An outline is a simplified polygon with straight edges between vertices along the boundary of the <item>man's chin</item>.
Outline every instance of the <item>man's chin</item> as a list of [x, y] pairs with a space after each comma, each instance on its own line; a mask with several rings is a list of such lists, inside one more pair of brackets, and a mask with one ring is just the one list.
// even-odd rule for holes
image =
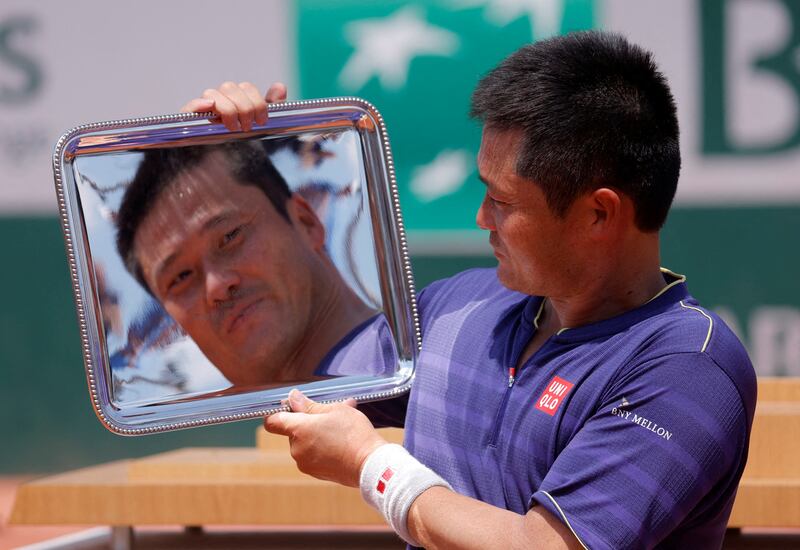
[[514, 276], [514, 272], [505, 266], [503, 262], [499, 262], [496, 270], [496, 274], [499, 281], [503, 286], [510, 290], [518, 291], [516, 278]]
[[276, 355], [274, 358], [264, 356], [263, 353], [247, 354], [246, 346], [242, 346], [236, 354], [227, 354], [224, 360], [217, 362], [212, 360], [212, 362], [222, 375], [236, 387], [259, 386], [274, 382], [279, 376], [276, 366], [281, 364], [282, 359]]
[[276, 373], [271, 372], [262, 366], [254, 367], [249, 372], [240, 372], [235, 375], [223, 373], [235, 387], [259, 387], [275, 383], [278, 377]]
[[507, 289], [524, 294], [531, 295], [537, 295], [536, 289], [534, 289], [530, 277], [520, 277], [516, 271], [510, 269], [501, 262], [498, 266], [496, 273], [499, 282]]

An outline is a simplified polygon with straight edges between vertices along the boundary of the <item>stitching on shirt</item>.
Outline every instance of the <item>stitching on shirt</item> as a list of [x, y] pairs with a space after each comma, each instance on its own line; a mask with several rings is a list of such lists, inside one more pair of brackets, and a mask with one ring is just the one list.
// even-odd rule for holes
[[673, 272], [667, 268], [661, 267], [660, 269], [661, 273], [666, 274], [670, 276], [677, 278], [662, 289], [654, 296], [649, 300], [645, 303], [649, 303], [651, 302], [669, 290], [670, 288], [686, 281], [686, 276]]
[[692, 306], [687, 306], [681, 299], [680, 304], [683, 308], [694, 310], [700, 313], [707, 318], [709, 322], [709, 326], [706, 338], [700, 351], [701, 353], [705, 352], [707, 347], [710, 340], [712, 330], [713, 326], [713, 319], [706, 313], [702, 309]]
[[572, 533], [581, 545], [584, 550], [589, 550], [588, 548], [580, 538], [575, 531], [571, 525], [565, 514], [559, 505], [553, 497], [546, 491], [541, 490], [540, 492], [547, 496], [556, 508], [561, 516], [565, 523], [569, 528]]
[[[655, 300], [676, 285], [686, 282], [686, 276], [674, 272], [666, 268], [662, 267], [660, 269], [661, 273], [668, 275], [675, 278], [675, 280], [668, 284], [644, 304], [648, 304]], [[569, 327], [564, 327], [557, 331], [556, 335], [561, 335], [564, 331], [572, 329]]]
[[544, 309], [546, 298], [543, 298], [541, 304], [535, 317], [533, 321], [533, 324], [536, 329], [540, 328], [539, 327], [538, 323]]

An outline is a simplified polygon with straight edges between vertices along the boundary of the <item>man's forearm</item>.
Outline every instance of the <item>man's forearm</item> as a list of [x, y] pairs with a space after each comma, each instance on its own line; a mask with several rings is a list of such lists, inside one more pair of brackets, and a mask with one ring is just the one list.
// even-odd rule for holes
[[325, 404], [315, 403], [294, 389], [289, 395], [289, 405], [295, 413], [280, 412], [266, 418], [265, 425], [270, 432], [290, 436], [293, 455], [301, 471], [318, 478], [334, 481], [349, 486], [360, 486], [365, 497], [399, 532], [406, 531], [405, 536], [428, 548], [467, 549], [508, 548], [582, 548], [569, 529], [542, 507], [536, 507], [524, 516], [460, 495], [445, 487], [446, 482], [411, 456], [399, 446], [387, 444], [375, 431], [366, 417], [354, 408], [343, 403]]
[[408, 529], [415, 539], [426, 548], [468, 549], [511, 548], [528, 549], [532, 548], [563, 549], [581, 548], [580, 544], [567, 527], [543, 508], [537, 506], [524, 516], [458, 494], [443, 487], [432, 487], [421, 494], [414, 502], [409, 511], [408, 520]]

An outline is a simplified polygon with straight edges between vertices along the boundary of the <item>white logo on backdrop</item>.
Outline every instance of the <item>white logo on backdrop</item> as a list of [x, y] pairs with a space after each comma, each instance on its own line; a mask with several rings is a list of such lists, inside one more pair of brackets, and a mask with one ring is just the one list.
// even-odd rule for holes
[[459, 8], [471, 8], [479, 6], [484, 6], [485, 19], [494, 25], [502, 27], [523, 16], [527, 16], [530, 22], [532, 36], [537, 40], [559, 34], [564, 8], [564, 0], [451, 0], [453, 6]]
[[472, 155], [468, 150], [446, 150], [439, 153], [430, 163], [416, 168], [413, 172], [410, 189], [421, 202], [428, 202], [455, 192], [461, 188], [472, 171], [472, 166], [474, 162]]
[[378, 77], [382, 87], [386, 89], [396, 90], [405, 86], [411, 62], [415, 57], [426, 55], [431, 56], [452, 56], [459, 48], [459, 38], [455, 33], [428, 23], [421, 9], [414, 6], [407, 6], [396, 11], [388, 17], [359, 20], [347, 24], [345, 28], [345, 37], [356, 48], [339, 75], [339, 84], [343, 88], [355, 91], [360, 89], [374, 76]]

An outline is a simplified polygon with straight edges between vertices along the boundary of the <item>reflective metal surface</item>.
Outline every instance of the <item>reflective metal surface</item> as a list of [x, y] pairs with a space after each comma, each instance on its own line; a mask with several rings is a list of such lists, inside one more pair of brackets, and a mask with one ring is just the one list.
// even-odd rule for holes
[[272, 105], [268, 124], [235, 134], [200, 115], [177, 115], [85, 125], [65, 133], [55, 147], [54, 174], [78, 314], [90, 395], [97, 415], [106, 427], [120, 434], [135, 435], [260, 416], [280, 410], [289, 390], [296, 386], [320, 402], [351, 397], [364, 401], [393, 396], [409, 390], [419, 339], [413, 288], [388, 141], [380, 114], [369, 104], [353, 97]]

